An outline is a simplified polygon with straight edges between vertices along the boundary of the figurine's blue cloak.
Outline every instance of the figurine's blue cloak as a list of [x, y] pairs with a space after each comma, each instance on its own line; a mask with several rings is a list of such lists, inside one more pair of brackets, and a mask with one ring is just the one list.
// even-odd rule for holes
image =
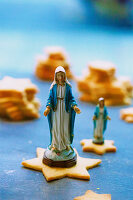
[[[107, 115], [108, 115], [106, 106], [104, 106], [103, 117], [103, 134], [105, 132], [107, 125]], [[96, 109], [94, 113], [94, 114], [96, 117], [97, 119], [99, 115], [99, 109], [100, 111], [99, 106], [98, 104], [96, 107]], [[96, 127], [96, 120], [94, 120], [94, 130]]]
[[[70, 142], [72, 145], [74, 134], [74, 126], [75, 116], [76, 114], [73, 108], [74, 105], [77, 105], [75, 100], [72, 94], [71, 86], [67, 83], [66, 83], [65, 100], [65, 108], [66, 112], [69, 112], [70, 114]], [[50, 132], [50, 145], [52, 142], [52, 114], [53, 110], [54, 112], [56, 111], [57, 101], [57, 84], [55, 84], [50, 90], [49, 97], [47, 101], [46, 107], [47, 106], [49, 106], [51, 109], [49, 114], [48, 115], [48, 120]]]

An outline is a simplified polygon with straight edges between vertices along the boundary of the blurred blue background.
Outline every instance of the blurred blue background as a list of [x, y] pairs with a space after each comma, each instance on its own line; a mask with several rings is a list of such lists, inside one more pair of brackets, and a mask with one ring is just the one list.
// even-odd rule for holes
[[76, 75], [80, 75], [83, 68], [87, 66], [88, 61], [98, 59], [111, 61], [115, 63], [118, 69], [118, 73], [121, 74], [129, 75], [131, 70], [131, 66], [133, 62], [132, 51], [133, 53], [133, 37], [132, 24], [133, 20], [132, 15], [132, 1], [116, 1], [112, 0], [108, 1], [70, 0], [65, 1], [59, 0], [28, 0], [30, 1], [22, 0], [1, 0], [0, 3], [0, 70], [5, 72], [14, 71], [14, 73], [20, 72], [33, 73], [35, 65], [35, 58], [37, 54], [43, 54], [43, 47], [51, 45], [56, 45], [63, 46], [67, 51], [71, 61], [72, 69]]

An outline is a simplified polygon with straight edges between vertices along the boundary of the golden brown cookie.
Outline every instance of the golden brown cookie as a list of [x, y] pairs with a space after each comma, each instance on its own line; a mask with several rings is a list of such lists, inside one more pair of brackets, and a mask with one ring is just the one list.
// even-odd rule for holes
[[124, 120], [129, 123], [133, 123], [133, 107], [128, 107], [130, 108], [121, 109], [120, 112], [120, 118]]
[[63, 48], [59, 47], [49, 47], [45, 48], [45, 56], [38, 56], [37, 58], [37, 62], [36, 66], [35, 73], [37, 77], [43, 80], [50, 81], [52, 81], [54, 76], [55, 70], [58, 66], [62, 66], [65, 70], [66, 72], [67, 78], [71, 79], [72, 78], [72, 74], [70, 70], [70, 65], [67, 58], [66, 54]]
[[108, 105], [130, 105], [131, 103], [131, 99], [133, 95], [133, 86], [129, 78], [125, 77], [115, 77], [115, 68], [112, 63], [96, 61], [89, 64], [89, 71], [87, 72], [86, 73], [84, 77], [77, 78], [77, 84], [78, 88], [81, 93], [80, 98], [81, 101], [90, 102], [96, 104], [99, 98], [102, 97], [106, 99], [105, 104]]
[[111, 200], [111, 194], [99, 194], [92, 192], [94, 191], [89, 190], [87, 191], [86, 192], [83, 196], [81, 196], [75, 197], [74, 200]]
[[91, 78], [97, 82], [99, 82], [108, 81], [108, 82], [114, 79], [115, 77], [115, 73], [116, 69], [113, 63], [105, 61], [93, 61], [89, 63], [88, 66], [90, 73]]
[[45, 50], [46, 54], [50, 56], [48, 57], [54, 60], [62, 60], [63, 61], [67, 59], [66, 53], [64, 49], [62, 47], [56, 46], [48, 46], [50, 47], [46, 47]]
[[36, 170], [42, 171], [42, 172], [45, 177], [47, 181], [51, 181], [53, 180], [62, 178], [67, 177], [82, 179], [86, 179], [89, 180], [90, 178], [90, 176], [87, 170], [88, 169], [92, 168], [100, 164], [101, 162], [101, 160], [99, 159], [95, 159], [83, 158], [79, 156], [77, 152], [77, 164], [74, 166], [70, 168], [64, 168], [50, 167], [42, 163], [42, 161], [45, 149], [41, 148], [37, 148], [37, 158], [35, 158], [21, 162], [23, 163], [21, 164], [28, 168], [30, 168]]
[[0, 117], [8, 118], [9, 119], [15, 121], [20, 121], [26, 119], [38, 118], [39, 116], [39, 109], [40, 105], [39, 101], [35, 98], [35, 96], [38, 91], [37, 87], [29, 80], [31, 79], [22, 79], [9, 77], [5, 77], [1, 80], [0, 81]]
[[80, 144], [84, 147], [82, 148], [84, 152], [93, 152], [97, 154], [102, 155], [107, 152], [116, 152], [116, 147], [112, 144], [114, 144], [114, 141], [110, 140], [104, 140], [104, 144], [94, 144], [92, 141], [92, 139], [84, 139], [80, 141]]

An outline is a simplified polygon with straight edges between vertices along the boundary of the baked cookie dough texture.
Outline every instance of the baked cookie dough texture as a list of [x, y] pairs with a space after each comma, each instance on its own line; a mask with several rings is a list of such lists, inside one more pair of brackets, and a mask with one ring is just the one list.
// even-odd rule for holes
[[0, 117], [2, 118], [6, 118], [13, 121], [21, 121], [27, 119], [31, 119], [38, 118], [39, 116], [39, 109], [40, 105], [39, 101], [35, 96], [38, 91], [38, 88], [29, 80], [31, 79], [23, 78], [14, 78], [7, 76], [0, 80]]
[[104, 140], [104, 144], [94, 144], [92, 140], [93, 139], [84, 139], [80, 141], [80, 144], [84, 147], [81, 149], [85, 152], [93, 152], [97, 154], [102, 155], [107, 152], [116, 152], [117, 149], [116, 148], [114, 145], [114, 141], [112, 140]]
[[133, 123], [133, 107], [128, 107], [130, 108], [125, 108], [120, 110], [120, 118], [125, 121], [129, 123]]
[[55, 70], [58, 66], [62, 66], [65, 69], [67, 78], [70, 79], [72, 79], [73, 76], [70, 70], [70, 66], [65, 50], [61, 47], [55, 46], [51, 47], [53, 46], [45, 48], [45, 54], [43, 55], [37, 56], [37, 61], [35, 70], [35, 74], [39, 79], [47, 81], [52, 81], [54, 77]]
[[81, 101], [90, 102], [96, 104], [97, 104], [98, 99], [101, 97], [105, 98], [106, 100], [105, 104], [108, 106], [109, 104], [110, 106], [117, 105], [130, 105], [133, 92], [133, 86], [129, 78], [127, 77], [116, 77], [115, 72], [116, 74], [116, 69], [113, 63], [109, 62], [101, 61], [93, 61], [95, 62], [90, 62], [88, 65], [88, 69], [83, 77], [77, 78], [77, 84], [78, 88], [81, 93], [80, 99]]

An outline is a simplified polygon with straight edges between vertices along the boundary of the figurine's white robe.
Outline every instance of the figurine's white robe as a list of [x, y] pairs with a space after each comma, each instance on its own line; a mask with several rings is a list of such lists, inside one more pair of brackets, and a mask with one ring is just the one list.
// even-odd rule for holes
[[104, 108], [99, 108], [99, 115], [97, 120], [96, 121], [96, 128], [94, 130], [94, 137], [98, 137], [102, 138], [103, 136], [103, 128], [104, 124], [103, 117]]
[[[60, 151], [64, 150], [69, 144], [70, 146], [70, 122], [69, 117], [70, 119], [70, 114], [66, 112], [65, 107], [65, 91], [66, 86], [64, 86], [58, 85], [57, 87], [57, 108], [55, 112], [52, 112], [52, 119], [53, 123], [52, 128], [52, 145], [50, 146], [54, 147]], [[58, 99], [59, 98], [63, 98], [64, 100], [62, 100]]]

